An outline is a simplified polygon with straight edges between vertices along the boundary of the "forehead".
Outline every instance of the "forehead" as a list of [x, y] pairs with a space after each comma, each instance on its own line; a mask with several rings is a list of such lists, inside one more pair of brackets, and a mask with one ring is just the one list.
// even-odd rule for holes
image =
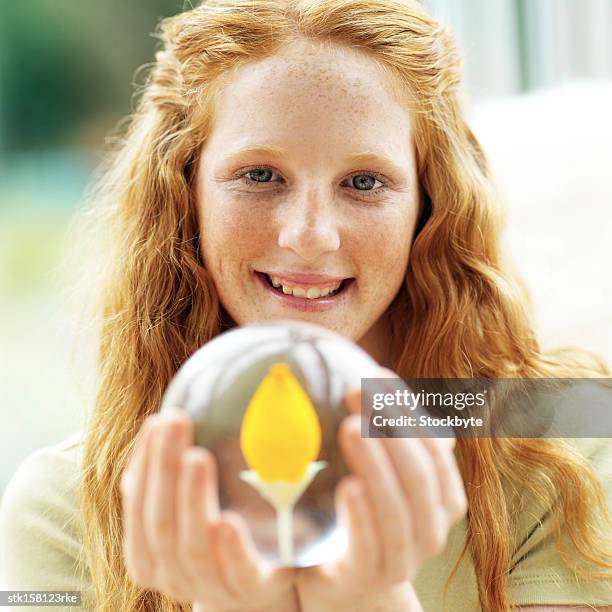
[[340, 46], [299, 39], [286, 46], [276, 55], [240, 67], [218, 94], [211, 140], [218, 144], [253, 143], [289, 146], [288, 136], [294, 145], [300, 141], [319, 140], [323, 135], [330, 144], [343, 143], [348, 147], [372, 147], [383, 139], [388, 149], [400, 148], [399, 153], [410, 145], [410, 115], [394, 94], [393, 83], [387, 73], [372, 59], [360, 52]]

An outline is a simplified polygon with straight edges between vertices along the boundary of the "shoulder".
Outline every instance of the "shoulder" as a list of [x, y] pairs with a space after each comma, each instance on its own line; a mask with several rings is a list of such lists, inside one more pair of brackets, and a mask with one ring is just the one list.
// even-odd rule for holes
[[17, 476], [24, 477], [37, 477], [55, 474], [58, 469], [64, 474], [67, 470], [74, 472], [79, 466], [80, 459], [83, 443], [83, 435], [81, 431], [66, 438], [59, 443], [41, 448], [35, 451], [25, 458], [18, 467], [13, 477], [9, 482], [6, 491], [14, 489]]
[[28, 456], [19, 466], [5, 489], [0, 506], [0, 516], [2, 524], [11, 519], [22, 521], [33, 518], [32, 511], [40, 519], [39, 511], [43, 511], [46, 517], [51, 512], [69, 513], [76, 506], [80, 464], [81, 437], [74, 435], [58, 444], [40, 449]]
[[602, 482], [603, 486], [612, 484], [612, 438], [575, 438], [567, 441], [580, 455], [587, 459], [590, 465]]
[[78, 505], [82, 443], [82, 434], [76, 434], [55, 445], [39, 449], [22, 462], [9, 482], [0, 502], [0, 552], [4, 581], [8, 589], [35, 590], [84, 590], [86, 586], [80, 573], [82, 560], [81, 529]]
[[[550, 508], [537, 504], [522, 508], [517, 537], [516, 546], [513, 552], [512, 563], [509, 579], [510, 592], [514, 603], [520, 605], [550, 604], [554, 603], [568, 605], [612, 605], [612, 575], [607, 580], [588, 581], [581, 578], [567, 567], [557, 547]], [[608, 511], [612, 515], [612, 438], [566, 438], [562, 441], [574, 452], [584, 459], [594, 472], [602, 487]], [[572, 561], [584, 561], [572, 556], [573, 548], [564, 529], [562, 536]]]

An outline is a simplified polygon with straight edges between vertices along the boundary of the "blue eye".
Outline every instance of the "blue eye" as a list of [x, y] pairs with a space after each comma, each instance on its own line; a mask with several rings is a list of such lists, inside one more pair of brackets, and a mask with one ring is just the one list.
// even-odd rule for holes
[[[347, 186], [369, 198], [381, 196], [386, 190], [387, 184], [387, 180], [377, 173], [360, 172], [362, 173], [357, 173], [346, 179], [342, 184]], [[236, 178], [251, 186], [270, 183], [281, 183], [284, 179], [273, 180], [273, 176], [277, 174], [272, 168], [266, 167], [255, 167], [241, 171], [234, 176]], [[375, 185], [379, 182], [379, 186]]]
[[359, 174], [353, 176], [351, 180], [352, 185], [358, 190], [362, 190], [368, 191], [373, 189], [377, 180], [374, 176], [366, 174]]
[[[246, 176], [247, 179], [262, 183], [269, 182], [272, 175], [272, 171], [267, 168], [256, 168], [246, 171], [243, 176]], [[252, 178], [245, 175], [253, 175]], [[267, 177], [269, 178], [262, 178]]]

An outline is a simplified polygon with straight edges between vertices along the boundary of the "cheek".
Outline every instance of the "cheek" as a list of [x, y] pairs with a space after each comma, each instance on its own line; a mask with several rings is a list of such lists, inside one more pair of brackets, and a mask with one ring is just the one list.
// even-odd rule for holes
[[361, 250], [368, 257], [367, 264], [376, 264], [388, 274], [391, 271], [399, 271], [401, 275], [401, 268], [400, 263], [405, 264], [408, 258], [414, 226], [410, 218], [405, 218], [398, 215], [389, 215], [384, 218], [373, 220], [363, 225], [366, 231], [360, 230], [360, 238]]
[[365, 281], [362, 286], [364, 299], [377, 304], [393, 298], [404, 282], [410, 251], [414, 226], [412, 215], [405, 215], [391, 214], [372, 219], [364, 226], [369, 229], [365, 233], [361, 231], [359, 243], [354, 245], [359, 249], [357, 256], [361, 262], [360, 266]]
[[227, 265], [230, 261], [237, 263], [241, 260], [249, 261], [261, 252], [268, 238], [262, 228], [270, 227], [268, 223], [262, 223], [255, 212], [231, 202], [220, 201], [211, 203], [204, 210], [202, 217], [202, 247], [205, 260], [217, 269]]

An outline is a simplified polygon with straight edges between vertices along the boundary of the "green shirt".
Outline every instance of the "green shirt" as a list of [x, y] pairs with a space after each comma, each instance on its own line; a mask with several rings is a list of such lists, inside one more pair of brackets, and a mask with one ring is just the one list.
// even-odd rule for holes
[[[8, 485], [0, 507], [0, 552], [4, 573], [3, 590], [69, 590], [82, 592], [82, 608], [62, 608], [70, 610], [94, 610], [93, 589], [86, 569], [80, 558], [82, 552], [81, 535], [77, 513], [78, 465], [83, 442], [77, 435], [57, 445], [39, 450], [24, 461]], [[612, 581], [587, 582], [577, 579], [563, 563], [556, 549], [548, 511], [526, 509], [514, 539], [513, 567], [509, 580], [510, 598], [514, 605], [543, 604], [584, 604], [599, 605], [612, 604]], [[425, 612], [442, 612], [442, 591], [447, 578], [462, 549], [466, 532], [466, 520], [451, 529], [445, 551], [423, 565], [415, 581], [415, 587]], [[457, 573], [450, 583], [447, 601], [449, 611], [476, 612], [480, 610], [473, 564], [468, 550]], [[612, 514], [612, 439], [573, 439], [582, 453], [588, 457], [603, 483], [609, 507]]]

